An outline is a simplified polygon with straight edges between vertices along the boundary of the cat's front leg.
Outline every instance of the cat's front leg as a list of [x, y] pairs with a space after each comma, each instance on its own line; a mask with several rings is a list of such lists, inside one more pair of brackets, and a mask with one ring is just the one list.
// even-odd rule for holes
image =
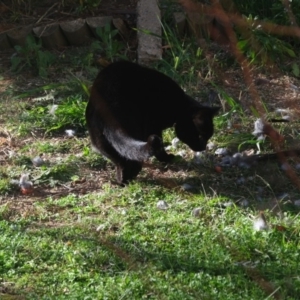
[[168, 163], [172, 161], [175, 156], [172, 154], [167, 154], [163, 145], [163, 141], [162, 138], [157, 135], [150, 135], [147, 142], [149, 146], [150, 150], [150, 153], [154, 156], [161, 162], [163, 162]]

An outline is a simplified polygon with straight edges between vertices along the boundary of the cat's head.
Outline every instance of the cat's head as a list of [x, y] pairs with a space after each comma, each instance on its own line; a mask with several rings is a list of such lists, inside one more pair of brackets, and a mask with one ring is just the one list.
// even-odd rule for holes
[[199, 135], [199, 139], [203, 142], [203, 147], [202, 151], [206, 149], [206, 145], [208, 141], [212, 136], [214, 132], [214, 128], [213, 119], [216, 115], [218, 112], [220, 108], [218, 107], [206, 107], [204, 106], [198, 111], [193, 115], [192, 120], [197, 131]]
[[220, 108], [218, 107], [213, 107], [201, 106], [190, 109], [188, 115], [186, 116], [175, 124], [175, 130], [177, 135], [179, 139], [190, 147], [194, 151], [202, 151], [206, 149], [207, 142], [210, 139], [214, 132], [213, 118], [218, 112]]

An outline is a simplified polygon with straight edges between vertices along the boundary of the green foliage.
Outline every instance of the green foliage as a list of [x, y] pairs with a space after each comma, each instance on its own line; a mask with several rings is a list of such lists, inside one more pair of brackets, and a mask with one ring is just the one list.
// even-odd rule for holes
[[86, 102], [83, 101], [81, 96], [75, 95], [66, 98], [58, 104], [54, 109], [52, 105], [50, 106], [36, 106], [26, 111], [21, 115], [21, 119], [22, 123], [20, 126], [19, 130], [23, 131], [34, 130], [41, 130], [47, 133], [60, 131], [68, 127], [74, 129], [83, 129], [85, 126], [85, 113]]
[[84, 147], [83, 152], [83, 156], [86, 163], [92, 168], [100, 169], [104, 168], [107, 164], [107, 159], [103, 156], [99, 154], [92, 151], [90, 147]]
[[[295, 58], [296, 56], [292, 46], [287, 42], [277, 37], [271, 35], [264, 32], [259, 29], [253, 29], [251, 32], [253, 36], [247, 39], [240, 38], [237, 46], [247, 55], [251, 62], [256, 62], [260, 63], [264, 65], [270, 63], [270, 59], [275, 62], [280, 62], [287, 57], [291, 58]], [[255, 45], [259, 45], [258, 49], [252, 44], [255, 39]]]
[[122, 42], [121, 42], [117, 39], [118, 31], [117, 29], [112, 29], [110, 23], [108, 23], [103, 27], [101, 27], [97, 28], [96, 32], [100, 39], [100, 42], [94, 42], [92, 46], [93, 48], [101, 51], [105, 57], [106, 58], [111, 61], [118, 57], [122, 57], [121, 52], [124, 48], [124, 46]]
[[[260, 0], [244, 1], [234, 0], [233, 2], [240, 13], [246, 16], [253, 16], [253, 18], [261, 20], [267, 20], [277, 24], [287, 25], [291, 25], [291, 21], [283, 3], [283, 1], [279, 0], [275, 0], [271, 1], [267, 0]], [[296, 21], [299, 25], [300, 19], [300, 2], [296, 0], [286, 1], [290, 6], [296, 18]]]
[[293, 63], [292, 66], [292, 72], [295, 77], [299, 77], [300, 76], [300, 72], [299, 65], [297, 63]]
[[[106, 158], [91, 151], [87, 136], [82, 136], [72, 139], [64, 139], [57, 136], [41, 139], [37, 132], [58, 132], [66, 128], [85, 128], [84, 112], [88, 93], [87, 85], [76, 79], [71, 83], [62, 83], [72, 96], [66, 97], [65, 90], [49, 84], [44, 90], [55, 89], [55, 98], [34, 100], [31, 95], [41, 90], [25, 91], [24, 97], [31, 97], [30, 101], [18, 100], [18, 104], [22, 109], [21, 126], [28, 135], [13, 148], [17, 156], [1, 161], [5, 166], [0, 168], [0, 298], [51, 299], [211, 299], [231, 300], [266, 299], [272, 298], [272, 287], [279, 292], [278, 299], [298, 300], [300, 291], [299, 268], [299, 239], [300, 231], [299, 208], [292, 202], [299, 197], [299, 193], [278, 169], [278, 165], [262, 162], [261, 167], [267, 175], [261, 175], [258, 162], [258, 168], [221, 167], [223, 172], [216, 174], [214, 167], [216, 161], [213, 152], [207, 151], [201, 165], [196, 166], [192, 160], [166, 166], [147, 163], [137, 180], [122, 188], [108, 181], [115, 172]], [[219, 147], [223, 144], [236, 143], [235, 150], [258, 142], [252, 137], [253, 120], [244, 113], [240, 104], [220, 87], [205, 80], [207, 74], [214, 75], [196, 42], [191, 38], [180, 40], [170, 28], [164, 25], [165, 58], [155, 66], [173, 78], [189, 93], [207, 95], [205, 90], [213, 86], [221, 96], [227, 111], [214, 119], [217, 129], [212, 141]], [[34, 195], [16, 195], [10, 197], [10, 178], [18, 179], [24, 170], [28, 170], [34, 187]], [[262, 208], [265, 212], [269, 230], [253, 231], [253, 219]], [[47, 164], [33, 168], [31, 158], [42, 153]], [[165, 141], [169, 144], [174, 137], [174, 130], [168, 129], [163, 134]], [[93, 50], [89, 52], [80, 63], [92, 66]], [[195, 185], [198, 193], [189, 193], [181, 187], [186, 183]], [[168, 202], [168, 209], [162, 211], [156, 207], [159, 200]], [[290, 199], [281, 201], [277, 194], [288, 191]], [[241, 199], [250, 202], [248, 207], [239, 206]], [[18, 112], [8, 118], [15, 122], [19, 117]], [[115, 57], [116, 50], [108, 50], [108, 57]], [[247, 181], [245, 185], [236, 182], [242, 177]], [[107, 52], [104, 41], [100, 51]], [[298, 131], [295, 123], [292, 127], [298, 137]], [[193, 213], [195, 208], [199, 208], [199, 216]], [[6, 147], [0, 154], [7, 157]], [[296, 65], [293, 69], [297, 75], [299, 71]], [[293, 206], [293, 210], [287, 208], [286, 204]], [[240, 126], [227, 128], [235, 123]], [[268, 180], [275, 179], [273, 186]], [[74, 56], [71, 64], [79, 58]], [[113, 42], [106, 37], [107, 44]], [[281, 52], [291, 55], [282, 48]], [[180, 142], [177, 151], [182, 150]]]
[[15, 189], [15, 185], [14, 185], [10, 182], [12, 181], [7, 178], [0, 178], [0, 195], [4, 196], [10, 193]]
[[54, 63], [56, 57], [48, 51], [43, 51], [42, 46], [41, 39], [37, 43], [34, 37], [30, 35], [26, 39], [26, 43], [24, 47], [19, 46], [15, 46], [16, 51], [16, 55], [12, 56], [11, 60], [12, 66], [12, 71], [19, 72], [26, 68], [32, 68], [36, 70], [39, 76], [43, 77], [47, 77], [48, 73], [47, 69], [48, 69], [50, 65]]
[[[5, 282], [15, 282], [11, 289], [11, 294], [20, 294], [29, 299], [55, 298], [60, 299], [165, 299], [165, 294], [170, 299], [222, 299], [226, 300], [265, 299], [270, 295], [270, 291], [255, 283], [263, 281], [267, 287], [273, 285], [274, 289], [278, 288], [283, 299], [297, 300], [300, 289], [300, 283], [297, 276], [299, 253], [298, 245], [299, 223], [297, 216], [284, 213], [284, 222], [292, 221], [293, 227], [282, 232], [275, 229], [258, 232], [253, 231], [252, 221], [249, 217], [251, 210], [242, 210], [234, 206], [220, 210], [220, 204], [227, 199], [220, 197], [193, 196], [186, 194], [182, 194], [159, 187], [139, 184], [133, 184], [125, 188], [110, 188], [97, 194], [83, 196], [72, 193], [58, 197], [37, 200], [27, 215], [7, 222], [2, 215], [8, 218], [14, 212], [8, 206], [0, 214], [1, 225], [0, 248], [0, 275]], [[156, 210], [156, 204], [159, 199], [164, 199], [171, 205], [168, 211]], [[196, 206], [201, 208], [201, 217], [192, 217], [191, 212]], [[266, 212], [267, 218], [274, 224], [278, 224], [279, 219]], [[250, 274], [257, 274], [254, 279]]]
[[79, 14], [83, 12], [84, 11], [89, 10], [93, 10], [91, 9], [98, 7], [101, 2], [101, 0], [79, 0], [79, 5], [77, 5], [76, 13], [77, 12]]
[[69, 162], [61, 162], [55, 165], [51, 166], [43, 166], [40, 168], [40, 172], [38, 176], [35, 179], [34, 183], [37, 184], [42, 184], [46, 183], [50, 185], [50, 186], [54, 186], [61, 182], [67, 182], [71, 180], [74, 175], [74, 173], [77, 169], [76, 165], [69, 160]]

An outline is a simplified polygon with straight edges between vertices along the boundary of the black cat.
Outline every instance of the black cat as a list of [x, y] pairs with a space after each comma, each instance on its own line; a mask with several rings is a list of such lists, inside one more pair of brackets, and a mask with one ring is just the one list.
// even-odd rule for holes
[[122, 61], [110, 64], [99, 73], [92, 87], [90, 99], [86, 109], [86, 120], [92, 144], [96, 150], [111, 160], [116, 166], [117, 179], [118, 183], [123, 184], [136, 177], [142, 168], [142, 162], [152, 156], [163, 162], [169, 162], [174, 156], [165, 152], [162, 139], [162, 131], [174, 125], [177, 137], [195, 151], [205, 150], [208, 139], [213, 135], [213, 118], [220, 108], [205, 107], [190, 97], [169, 77], [155, 70], [140, 66], [132, 62]]

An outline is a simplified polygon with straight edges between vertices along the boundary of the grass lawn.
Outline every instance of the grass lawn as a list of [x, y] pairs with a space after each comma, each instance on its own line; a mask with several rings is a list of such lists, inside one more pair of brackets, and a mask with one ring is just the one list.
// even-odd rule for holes
[[[154, 159], [146, 162], [143, 170], [136, 180], [124, 188], [114, 184], [114, 167], [112, 163], [91, 150], [85, 124], [84, 113], [90, 86], [103, 62], [93, 55], [99, 52], [105, 60], [105, 48], [97, 47], [97, 43], [85, 48], [71, 48], [62, 53], [51, 53], [57, 58], [41, 71], [38, 65], [25, 65], [32, 57], [19, 56], [25, 67], [17, 72], [11, 70], [11, 53], [5, 53], [0, 62], [0, 299], [179, 299], [227, 300], [274, 299], [297, 300], [300, 294], [300, 194], [296, 184], [286, 175], [285, 167], [275, 159], [258, 161], [243, 165], [225, 164], [223, 155], [214, 152], [223, 147], [230, 153], [229, 158], [235, 153], [258, 153], [257, 139], [252, 135], [256, 118], [246, 104], [249, 96], [238, 65], [221, 49], [214, 53], [215, 66], [208, 64], [204, 53], [193, 40], [180, 40], [164, 26], [165, 42], [173, 47], [166, 47], [163, 60], [152, 66], [173, 78], [192, 96], [204, 103], [210, 100], [223, 107], [215, 120], [216, 132], [211, 141], [211, 148], [204, 154], [195, 154], [182, 143], [176, 143], [173, 129], [165, 131], [164, 136], [169, 151], [177, 155], [176, 161], [166, 167]], [[286, 108], [287, 102], [275, 103], [277, 98], [299, 101], [299, 95], [279, 83], [285, 82], [300, 86], [298, 79], [284, 73], [278, 77], [278, 85], [272, 87], [264, 85], [257, 86], [268, 115], [273, 116], [277, 108]], [[287, 147], [297, 145], [299, 141], [299, 122], [275, 124], [276, 129], [285, 136]], [[127, 55], [126, 45], [110, 41], [108, 58]], [[259, 142], [261, 153], [273, 152], [268, 139]], [[299, 164], [296, 158], [288, 161], [299, 178]], [[269, 77], [261, 65], [255, 69], [255, 75]], [[34, 51], [50, 57], [38, 46]]]

